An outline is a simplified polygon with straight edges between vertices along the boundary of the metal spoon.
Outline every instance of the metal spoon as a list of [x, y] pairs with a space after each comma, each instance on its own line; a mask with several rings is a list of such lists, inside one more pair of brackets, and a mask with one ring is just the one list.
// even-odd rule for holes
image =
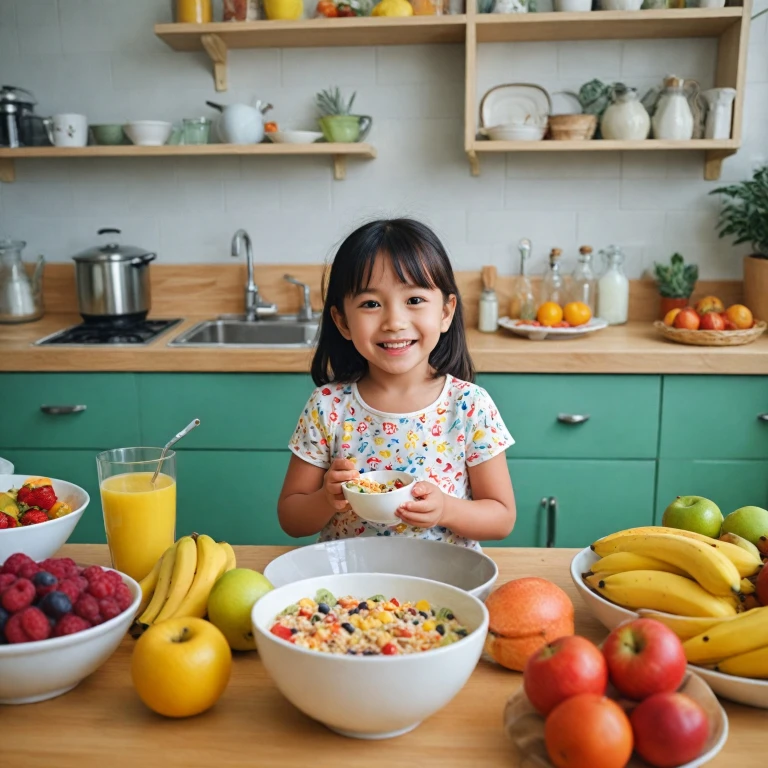
[[166, 444], [162, 450], [158, 465], [151, 480], [151, 484], [154, 486], [157, 476], [160, 470], [166, 454], [170, 447], [174, 445], [178, 441], [196, 427], [200, 425], [200, 420], [196, 418], [191, 422], [182, 430], [178, 433]]

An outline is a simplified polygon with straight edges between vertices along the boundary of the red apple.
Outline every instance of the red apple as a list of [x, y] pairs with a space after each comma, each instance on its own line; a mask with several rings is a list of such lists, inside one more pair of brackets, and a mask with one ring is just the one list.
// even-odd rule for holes
[[722, 315], [716, 312], [712, 311], [704, 314], [701, 318], [700, 325], [700, 329], [705, 330], [713, 330], [720, 331], [725, 330], [725, 322]]
[[768, 606], [768, 567], [763, 566], [756, 581], [756, 594], [758, 600], [762, 606]]
[[606, 662], [600, 650], [591, 642], [584, 637], [573, 635], [558, 638], [543, 647], [539, 651], [529, 658], [524, 669], [523, 682], [525, 692], [532, 705], [545, 717], [561, 702], [570, 697], [583, 693], [604, 694], [607, 685], [608, 673]]
[[634, 735], [634, 748], [645, 761], [658, 768], [671, 768], [691, 762], [702, 754], [709, 734], [709, 727], [706, 713], [698, 703], [686, 695], [679, 693], [658, 693], [644, 700], [631, 712], [630, 719]]
[[734, 323], [726, 313], [722, 313], [721, 316], [724, 322], [724, 330], [728, 331], [737, 330], [737, 326]]
[[674, 323], [674, 327], [676, 328], [692, 330], [698, 330], [701, 321], [699, 316], [693, 308], [687, 307], [679, 312], [675, 318]]
[[611, 682], [623, 696], [636, 700], [641, 700], [657, 693], [676, 691], [683, 678], [687, 663], [681, 641], [673, 631], [657, 620], [640, 618], [616, 627], [605, 640], [602, 650], [606, 660]]

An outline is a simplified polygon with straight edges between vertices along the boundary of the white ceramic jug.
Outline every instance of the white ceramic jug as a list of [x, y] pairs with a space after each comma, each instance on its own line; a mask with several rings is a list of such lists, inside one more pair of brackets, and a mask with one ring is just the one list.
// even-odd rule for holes
[[626, 141], [647, 139], [650, 128], [650, 118], [644, 106], [640, 103], [636, 89], [619, 86], [613, 89], [612, 97], [613, 102], [605, 111], [602, 116], [600, 126], [603, 139]]
[[684, 91], [684, 81], [680, 78], [671, 76], [664, 79], [664, 89], [657, 104], [652, 120], [654, 138], [664, 140], [689, 140], [693, 137], [694, 127], [694, 121], [693, 114]]
[[252, 144], [261, 142], [264, 137], [264, 113], [271, 109], [271, 105], [256, 100], [255, 106], [244, 104], [234, 104], [223, 107], [222, 114], [215, 120], [215, 132], [219, 142], [234, 144]]

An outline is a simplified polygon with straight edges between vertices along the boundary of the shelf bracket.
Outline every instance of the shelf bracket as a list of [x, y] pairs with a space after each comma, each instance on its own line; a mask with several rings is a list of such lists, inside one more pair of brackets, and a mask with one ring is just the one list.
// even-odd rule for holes
[[205, 50], [208, 54], [214, 66], [214, 74], [215, 88], [217, 92], [226, 91], [228, 86], [227, 83], [227, 56], [228, 50], [226, 44], [219, 35], [212, 34], [203, 34], [201, 37], [201, 42]]
[[346, 156], [342, 154], [333, 154], [333, 174], [335, 180], [346, 180]]
[[470, 166], [470, 171], [472, 176], [476, 177], [480, 175], [480, 171], [479, 160], [475, 151], [473, 150], [468, 150], [467, 153]]
[[721, 150], [707, 150], [705, 154], [705, 158], [704, 179], [710, 181], [715, 181], [720, 179], [723, 160], [732, 155], [735, 154], [736, 150]]
[[15, 181], [16, 177], [15, 172], [15, 161], [11, 158], [0, 158], [0, 182], [10, 183]]

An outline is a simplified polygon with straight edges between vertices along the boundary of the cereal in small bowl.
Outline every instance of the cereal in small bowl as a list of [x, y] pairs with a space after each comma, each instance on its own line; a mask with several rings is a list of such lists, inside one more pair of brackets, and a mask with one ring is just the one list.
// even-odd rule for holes
[[393, 470], [379, 470], [361, 474], [359, 478], [342, 484], [342, 492], [354, 512], [363, 519], [373, 523], [396, 525], [401, 521], [395, 514], [399, 506], [413, 498], [410, 486], [417, 481], [416, 477], [403, 471]]

